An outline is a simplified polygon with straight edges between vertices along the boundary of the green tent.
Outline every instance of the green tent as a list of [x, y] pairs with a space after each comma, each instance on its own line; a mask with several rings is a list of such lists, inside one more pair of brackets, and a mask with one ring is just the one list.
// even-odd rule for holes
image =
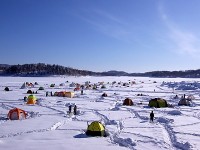
[[38, 91], [39, 90], [44, 90], [44, 87], [39, 87]]
[[152, 107], [160, 108], [163, 107], [168, 107], [167, 101], [161, 98], [154, 98], [156, 99], [152, 99], [149, 101], [149, 105], [147, 106]]
[[55, 84], [51, 84], [50, 87], [55, 87]]

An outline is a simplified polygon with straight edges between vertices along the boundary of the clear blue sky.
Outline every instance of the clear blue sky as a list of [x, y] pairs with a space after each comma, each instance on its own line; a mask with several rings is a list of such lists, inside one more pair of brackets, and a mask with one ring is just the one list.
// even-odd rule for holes
[[44, 63], [55, 64], [94, 71], [102, 71], [117, 70], [131, 72], [142, 72], [160, 70], [175, 70], [200, 69], [200, 0], [106, 0], [0, 0], [0, 63], [7, 64]]

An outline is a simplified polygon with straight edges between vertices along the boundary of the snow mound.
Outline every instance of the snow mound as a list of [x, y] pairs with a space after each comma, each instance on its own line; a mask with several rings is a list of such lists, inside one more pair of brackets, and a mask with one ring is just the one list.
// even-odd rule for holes
[[160, 85], [163, 86], [165, 86], [169, 88], [173, 88], [177, 90], [195, 90], [200, 89], [200, 83], [195, 81], [196, 82], [187, 82], [184, 81], [180, 82], [164, 82]]
[[115, 135], [115, 137], [114, 135], [112, 141], [120, 146], [126, 147], [130, 147], [128, 148], [133, 149], [134, 146], [136, 146], [136, 143], [131, 140], [133, 139], [129, 138], [124, 138], [124, 139], [119, 137]]

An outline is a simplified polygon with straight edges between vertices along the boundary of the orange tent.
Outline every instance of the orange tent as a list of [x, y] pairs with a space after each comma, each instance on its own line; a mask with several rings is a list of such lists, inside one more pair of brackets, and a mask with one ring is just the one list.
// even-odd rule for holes
[[11, 120], [19, 120], [26, 119], [27, 114], [26, 113], [24, 110], [17, 108], [13, 108], [15, 109], [11, 109], [8, 114], [8, 118]]

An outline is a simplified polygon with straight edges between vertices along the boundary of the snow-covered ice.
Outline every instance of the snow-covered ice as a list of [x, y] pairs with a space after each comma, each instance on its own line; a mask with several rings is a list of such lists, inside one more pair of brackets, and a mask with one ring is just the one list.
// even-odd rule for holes
[[[50, 150], [61, 149], [77, 150], [81, 149], [92, 150], [100, 150], [104, 149], [109, 150], [150, 150], [154, 149], [167, 150], [200, 150], [200, 144], [200, 79], [172, 78], [158, 78], [136, 77], [93, 77], [89, 76], [83, 77], [77, 77], [59, 76], [57, 77], [0, 77], [0, 149], [5, 150], [11, 149], [20, 150], [27, 150], [46, 149]], [[88, 84], [97, 84], [97, 90], [89, 89], [83, 91], [83, 96], [80, 91], [75, 91], [75, 98], [46, 96], [46, 92], [73, 91], [74, 87], [70, 86], [71, 83]], [[93, 121], [99, 121], [103, 123], [110, 135], [106, 137], [92, 137], [86, 136], [85, 131], [87, 128], [87, 124]], [[16, 107], [24, 110], [29, 114], [26, 120], [8, 120], [7, 117], [9, 110]], [[171, 107], [165, 108], [152, 108], [148, 107], [149, 100], [156, 97], [165, 98]], [[34, 105], [27, 105], [24, 101], [24, 97], [30, 95], [25, 92], [30, 89], [38, 92], [36, 96], [39, 102]], [[178, 106], [178, 102], [183, 94], [195, 97], [191, 106]], [[78, 106], [78, 115], [68, 115], [68, 106], [75, 104]], [[123, 100], [128, 97], [131, 98], [134, 104], [133, 106], [123, 106]], [[33, 87], [28, 87], [20, 89], [24, 82], [39, 83]], [[154, 124], [149, 122], [149, 114], [153, 109], [155, 116]], [[102, 97], [102, 93], [107, 93], [108, 97]], [[5, 87], [9, 87], [10, 91], [4, 91]], [[42, 86], [45, 90], [37, 90]], [[50, 87], [51, 84], [55, 84], [55, 87]], [[103, 84], [107, 88], [101, 88]], [[178, 98], [174, 98], [177, 94]]]

